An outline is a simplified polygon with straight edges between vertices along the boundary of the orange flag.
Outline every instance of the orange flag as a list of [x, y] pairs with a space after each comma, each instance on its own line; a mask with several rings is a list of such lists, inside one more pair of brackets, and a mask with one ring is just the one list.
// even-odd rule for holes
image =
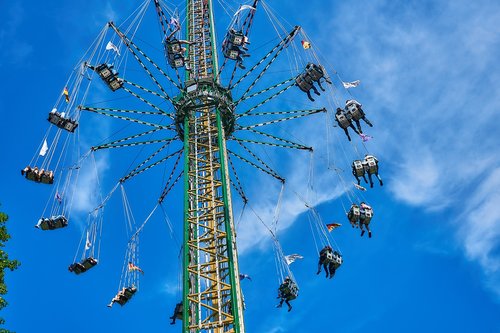
[[144, 273], [144, 271], [142, 269], [135, 265], [131, 262], [130, 263], [129, 261], [128, 266], [129, 271], [138, 271], [142, 273], [143, 275]]
[[337, 223], [330, 223], [332, 224], [327, 224], [326, 226], [329, 232], [330, 232], [336, 228], [341, 226], [341, 224]]

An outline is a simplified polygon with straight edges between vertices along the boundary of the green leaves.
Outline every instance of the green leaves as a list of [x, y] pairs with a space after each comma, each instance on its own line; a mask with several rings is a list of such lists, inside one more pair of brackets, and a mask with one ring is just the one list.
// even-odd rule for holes
[[[5, 269], [12, 271], [18, 268], [21, 263], [17, 260], [10, 260], [7, 252], [3, 250], [5, 244], [11, 237], [5, 225], [9, 218], [7, 214], [0, 212], [0, 295], [5, 295], [8, 291], [4, 280], [5, 274]], [[0, 310], [8, 305], [7, 301], [1, 296], [0, 297]], [[10, 333], [10, 331], [4, 328], [0, 328], [0, 333]], [[0, 318], [0, 325], [3, 325], [6, 321], [2, 318]]]

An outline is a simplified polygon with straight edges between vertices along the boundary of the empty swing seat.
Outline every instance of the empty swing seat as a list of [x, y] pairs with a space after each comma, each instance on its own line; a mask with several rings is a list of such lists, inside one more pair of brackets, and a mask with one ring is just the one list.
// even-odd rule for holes
[[112, 91], [115, 91], [119, 89], [123, 86], [123, 83], [121, 79], [117, 78], [114, 79], [109, 81], [108, 85]]
[[95, 70], [101, 78], [108, 86], [112, 91], [115, 91], [119, 89], [123, 86], [123, 81], [119, 78], [118, 77], [118, 73], [111, 68], [114, 66], [109, 66], [108, 64], [104, 63], [95, 68]]
[[41, 218], [38, 222], [38, 223], [35, 227], [40, 229], [43, 230], [51, 230], [63, 228], [67, 226], [68, 226], [68, 222], [66, 218], [62, 215], [58, 215], [60, 216], [53, 216], [49, 218]]
[[87, 271], [97, 265], [98, 261], [94, 258], [93, 257], [89, 257], [84, 260], [78, 263], [74, 263], [69, 266], [68, 269], [71, 272], [73, 272], [78, 275]]

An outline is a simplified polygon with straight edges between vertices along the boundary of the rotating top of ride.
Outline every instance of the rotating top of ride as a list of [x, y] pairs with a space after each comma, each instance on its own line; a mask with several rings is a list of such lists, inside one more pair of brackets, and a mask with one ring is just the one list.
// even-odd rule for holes
[[185, 87], [178, 96], [174, 97], [174, 106], [176, 110], [175, 121], [176, 128], [180, 138], [184, 137], [184, 128], [185, 120], [193, 113], [216, 109], [220, 116], [226, 137], [230, 136], [234, 131], [235, 127], [235, 116], [234, 112], [235, 106], [232, 97], [231, 90], [220, 85], [211, 78], [203, 78], [196, 80], [190, 80], [185, 82]]

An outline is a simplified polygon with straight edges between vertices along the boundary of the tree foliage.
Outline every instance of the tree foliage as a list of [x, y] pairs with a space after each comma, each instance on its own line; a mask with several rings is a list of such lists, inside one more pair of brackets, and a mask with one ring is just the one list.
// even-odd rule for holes
[[[0, 310], [4, 308], [8, 304], [3, 296], [7, 293], [7, 287], [4, 280], [5, 274], [5, 270], [8, 269], [11, 271], [15, 270], [20, 265], [19, 261], [15, 260], [10, 260], [7, 252], [4, 250], [5, 244], [11, 237], [7, 230], [6, 223], [8, 220], [8, 215], [0, 211]], [[7, 330], [0, 327], [0, 333], [5, 333], [10, 332]], [[0, 325], [4, 324], [4, 319], [0, 317]]]

